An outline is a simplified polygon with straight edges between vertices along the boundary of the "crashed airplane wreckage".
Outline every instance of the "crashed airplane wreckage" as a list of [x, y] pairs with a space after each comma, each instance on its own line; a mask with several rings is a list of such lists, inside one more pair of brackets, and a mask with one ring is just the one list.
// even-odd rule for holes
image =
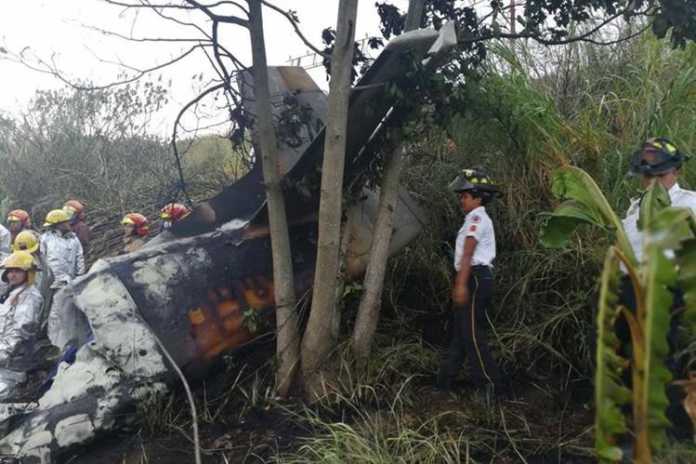
[[[191, 215], [135, 253], [97, 261], [88, 272], [56, 295], [49, 321], [49, 338], [62, 352], [71, 347], [76, 351], [74, 363], [61, 362], [50, 388], [32, 402], [0, 404], [0, 454], [25, 463], [52, 463], [77, 446], [85, 445], [127, 424], [138, 402], [169, 391], [178, 382], [174, 370], [159, 347], [161, 343], [184, 373], [193, 379], [222, 354], [257, 338], [245, 318], [271, 315], [274, 306], [270, 240], [267, 232], [264, 189], [259, 162], [247, 175], [215, 197], [196, 207]], [[318, 182], [307, 181], [320, 173], [327, 99], [303, 69], [292, 67], [270, 68], [272, 96], [310, 110], [312, 117], [302, 129], [303, 137], [290, 142], [281, 140], [281, 172], [284, 176], [297, 291], [311, 286], [314, 266], [318, 204]], [[455, 27], [450, 24], [437, 31], [430, 29], [407, 33], [391, 41], [359, 82], [350, 100], [346, 162], [346, 186], [370, 159], [370, 143], [384, 127], [385, 121], [399, 112], [390, 105], [383, 86], [406, 72], [407, 56], [421, 60], [434, 70], [434, 60], [456, 45]], [[353, 208], [348, 252], [349, 272], [358, 275], [366, 265], [377, 201], [375, 192], [365, 192], [361, 203]], [[406, 192], [401, 193], [395, 216], [392, 253], [403, 247], [420, 232], [420, 213]], [[253, 92], [249, 74], [242, 74], [240, 85], [248, 111], [253, 112]]]

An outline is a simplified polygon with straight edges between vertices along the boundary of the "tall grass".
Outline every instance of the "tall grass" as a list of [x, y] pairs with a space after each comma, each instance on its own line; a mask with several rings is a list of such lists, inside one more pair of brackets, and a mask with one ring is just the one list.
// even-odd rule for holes
[[[414, 299], [413, 291], [401, 283], [403, 272], [393, 275], [388, 287], [404, 292], [410, 298], [393, 298], [396, 304], [444, 313], [448, 304], [449, 256], [434, 252], [444, 240], [451, 240], [462, 221], [455, 199], [445, 188], [458, 169], [467, 166], [485, 166], [502, 186], [505, 195], [492, 208], [498, 244], [495, 305], [490, 312], [500, 352], [509, 371], [522, 370], [535, 377], [569, 370], [586, 379], [591, 373], [594, 306], [597, 276], [606, 243], [601, 236], [589, 231], [579, 234], [569, 250], [552, 251], [541, 248], [537, 240], [541, 220], [539, 214], [554, 207], [548, 179], [555, 168], [567, 163], [582, 166], [597, 179], [612, 205], [623, 214], [631, 198], [639, 192], [637, 182], [627, 175], [629, 158], [646, 137], [660, 135], [671, 137], [687, 154], [696, 152], [696, 48], [692, 45], [683, 50], [673, 50], [648, 34], [631, 43], [607, 47], [582, 45], [543, 51], [499, 43], [482, 77], [467, 88], [467, 103], [447, 130], [458, 146], [455, 154], [445, 153], [443, 136], [435, 134], [422, 150], [414, 154], [405, 181], [431, 213], [423, 238], [393, 264], [394, 269], [408, 269], [416, 275], [407, 277], [409, 283], [418, 282], [422, 298]], [[680, 183], [686, 187], [696, 187], [696, 166], [686, 163]]]

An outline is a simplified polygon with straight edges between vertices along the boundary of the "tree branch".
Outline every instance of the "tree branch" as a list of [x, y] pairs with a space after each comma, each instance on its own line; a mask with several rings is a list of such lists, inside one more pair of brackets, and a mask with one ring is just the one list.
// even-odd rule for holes
[[18, 54], [10, 55], [10, 57], [5, 59], [22, 65], [34, 71], [54, 76], [62, 82], [71, 87], [77, 90], [89, 91], [102, 90], [109, 88], [134, 82], [151, 72], [164, 68], [182, 60], [191, 54], [197, 49], [205, 47], [201, 44], [196, 44], [181, 54], [167, 61], [148, 68], [137, 70], [137, 68], [131, 68], [136, 71], [136, 75], [125, 79], [98, 86], [86, 85], [72, 81], [61, 73], [53, 60], [49, 63], [38, 56], [35, 57], [39, 66], [33, 65], [28, 62], [24, 56], [27, 47]]
[[182, 117], [189, 108], [199, 102], [208, 95], [223, 88], [225, 83], [220, 83], [204, 91], [186, 104], [179, 112], [174, 122], [171, 143], [173, 151], [176, 161], [176, 165], [180, 180], [181, 185], [180, 186], [183, 194], [189, 204], [191, 204], [191, 200], [186, 190], [183, 170], [177, 144], [177, 132]]
[[236, 16], [226, 15], [220, 15], [215, 13], [207, 6], [195, 0], [185, 0], [186, 2], [195, 7], [207, 15], [211, 20], [224, 23], [228, 23], [238, 25], [242, 27], [249, 28], [249, 21], [243, 19]]
[[[473, 43], [495, 39], [530, 39], [547, 46], [556, 45], [563, 45], [575, 42], [586, 42], [601, 45], [608, 45], [618, 43], [634, 37], [639, 34], [635, 34], [613, 41], [604, 42], [589, 38], [594, 34], [611, 22], [621, 17], [624, 13], [624, 10], [609, 17], [588, 31], [578, 36], [566, 38], [567, 39], [551, 40], [542, 38], [538, 33], [528, 32], [514, 34], [499, 32], [484, 34], [477, 37], [469, 38], [459, 37], [459, 43]], [[650, 27], [648, 24], [641, 32]]]
[[265, 0], [262, 0], [262, 4], [284, 16], [292, 25], [295, 31], [298, 36], [306, 46], [310, 48], [313, 52], [323, 57], [328, 56], [327, 54], [320, 50], [311, 43], [303, 34], [300, 29], [297, 21], [292, 15], [278, 7], [272, 4]]

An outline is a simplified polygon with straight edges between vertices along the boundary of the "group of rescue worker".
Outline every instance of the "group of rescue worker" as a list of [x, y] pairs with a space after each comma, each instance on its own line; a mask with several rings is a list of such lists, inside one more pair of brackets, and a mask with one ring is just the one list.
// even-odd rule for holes
[[[91, 231], [85, 220], [85, 206], [78, 200], [68, 200], [62, 208], [49, 211], [44, 220], [42, 234], [35, 230], [28, 212], [19, 208], [11, 211], [7, 214], [7, 228], [0, 225], [0, 309], [0, 358], [0, 401], [12, 396], [17, 387], [26, 381], [26, 375], [37, 363], [41, 349], [47, 345], [46, 327], [54, 293], [67, 285], [78, 276], [86, 273], [85, 256], [89, 246]], [[136, 251], [144, 245], [150, 232], [148, 219], [140, 213], [128, 213], [122, 219], [124, 253]], [[190, 213], [189, 208], [179, 203], [170, 203], [161, 208], [160, 216], [164, 230]]]

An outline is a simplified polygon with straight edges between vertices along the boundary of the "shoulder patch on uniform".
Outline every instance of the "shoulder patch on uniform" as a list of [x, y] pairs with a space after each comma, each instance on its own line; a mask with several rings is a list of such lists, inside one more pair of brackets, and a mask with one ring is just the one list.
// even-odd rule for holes
[[481, 216], [477, 215], [473, 215], [470, 222], [477, 223], [481, 222]]

